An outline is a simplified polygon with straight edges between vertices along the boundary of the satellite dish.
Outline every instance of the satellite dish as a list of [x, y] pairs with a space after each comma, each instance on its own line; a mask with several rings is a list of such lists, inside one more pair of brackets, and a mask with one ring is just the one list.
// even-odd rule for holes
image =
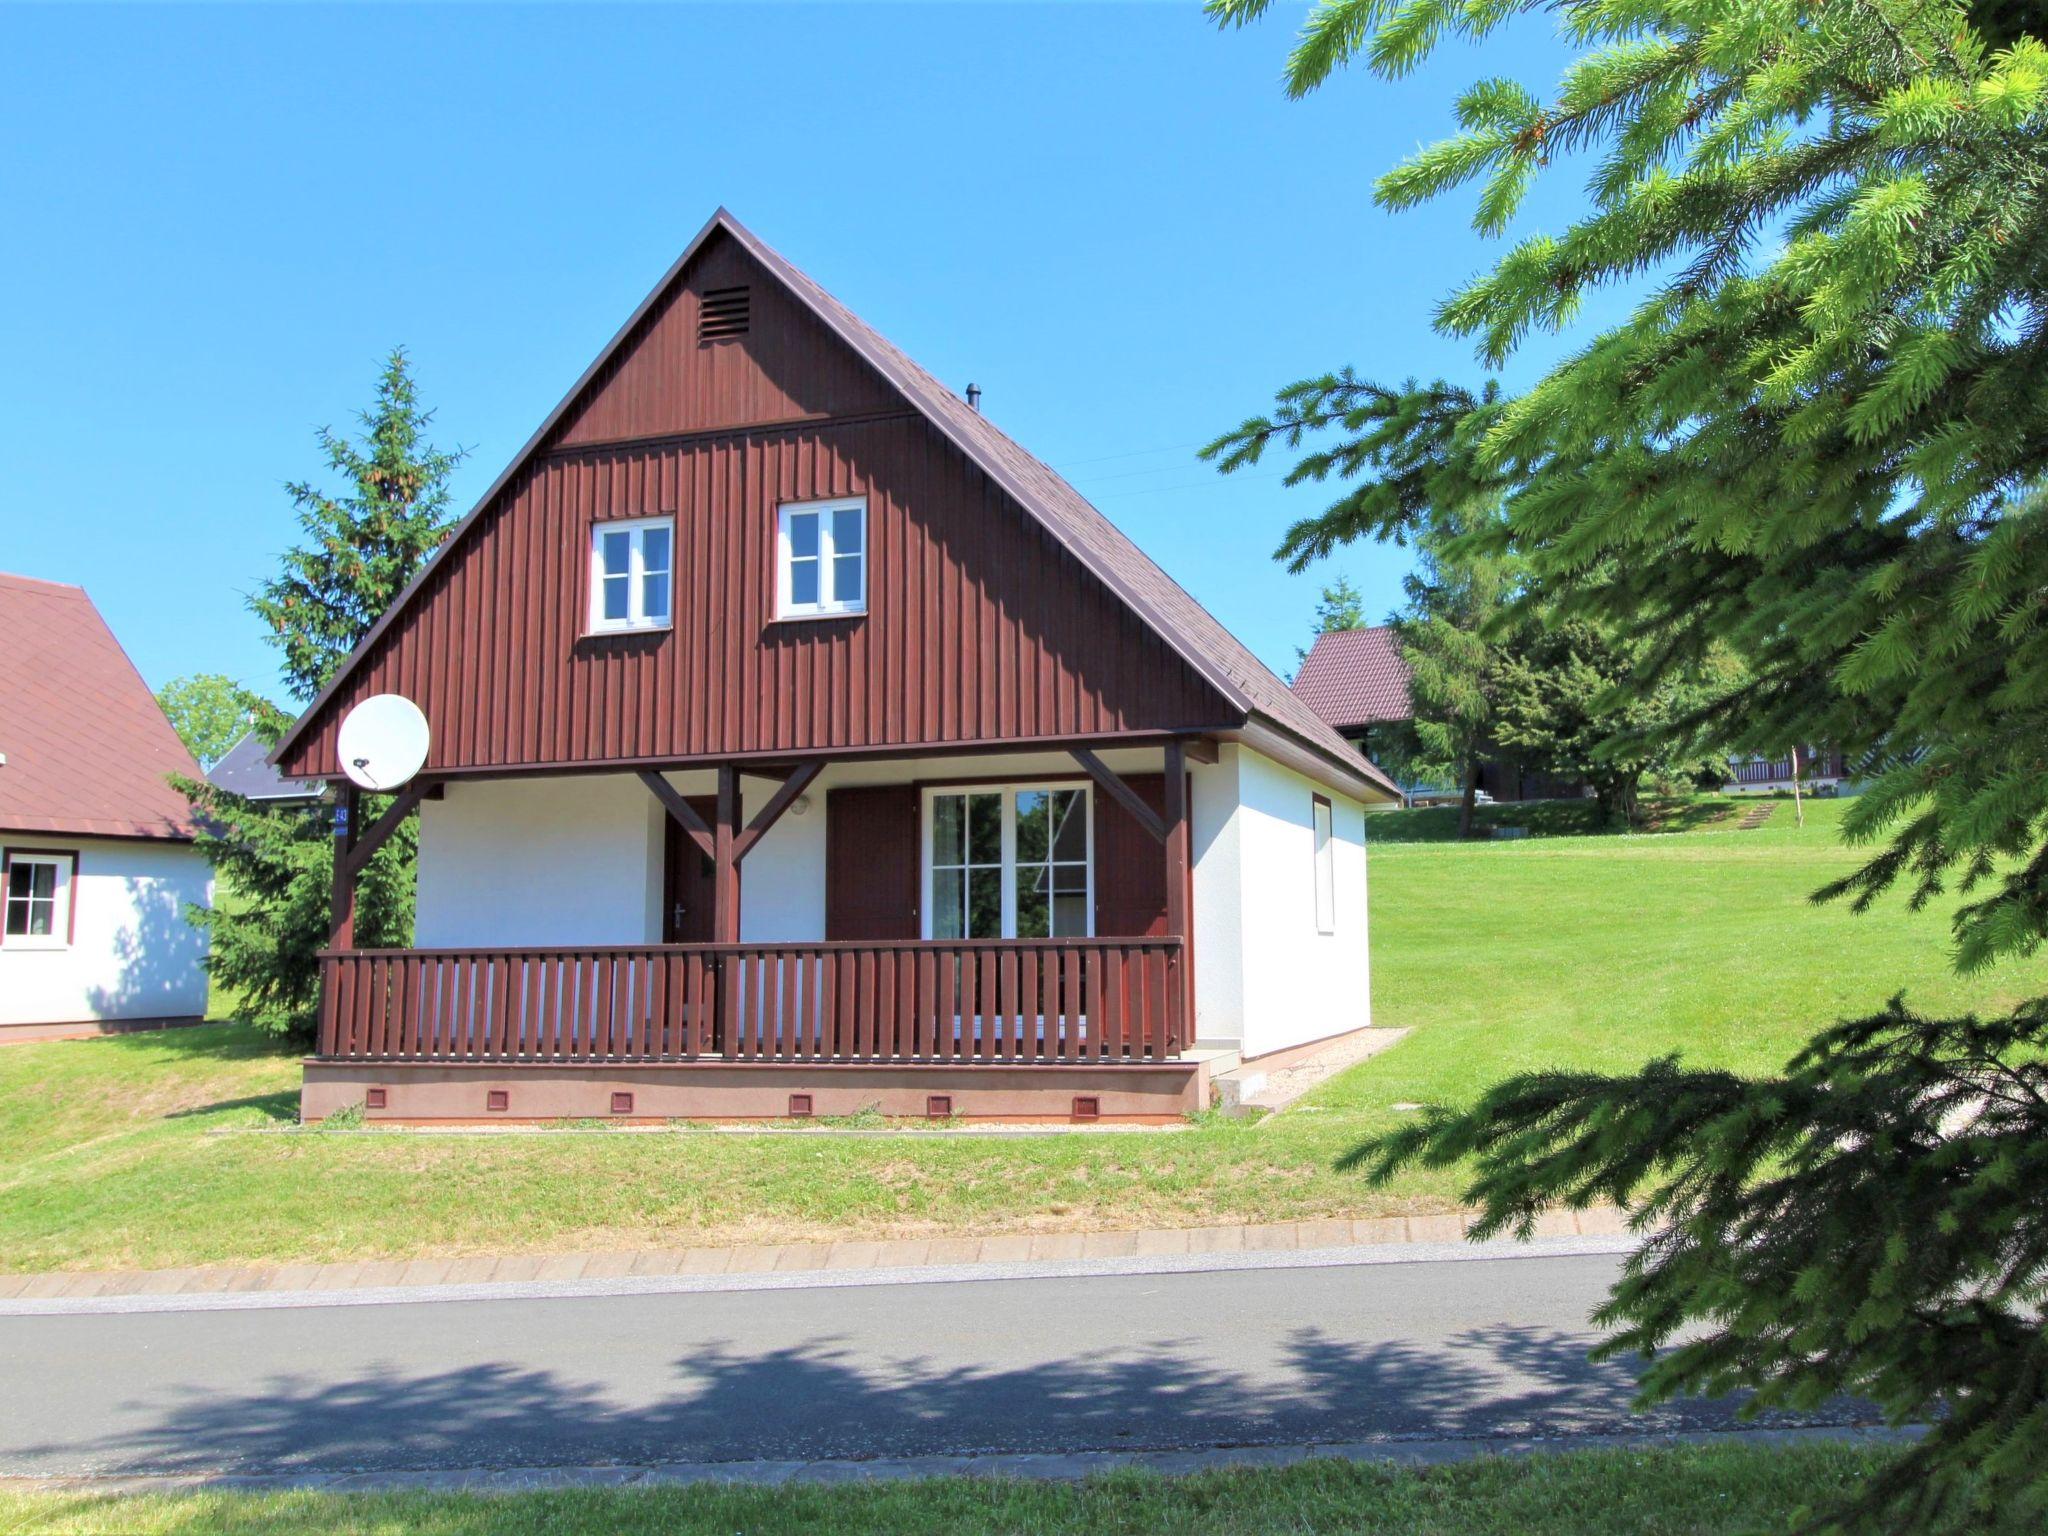
[[356, 785], [375, 791], [390, 791], [403, 785], [417, 773], [425, 761], [431, 735], [426, 718], [412, 701], [397, 694], [378, 694], [358, 703], [342, 720], [338, 734], [338, 751], [344, 773]]

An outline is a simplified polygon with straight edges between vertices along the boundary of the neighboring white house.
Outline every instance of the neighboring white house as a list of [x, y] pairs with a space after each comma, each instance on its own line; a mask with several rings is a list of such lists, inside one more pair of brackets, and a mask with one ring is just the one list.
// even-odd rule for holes
[[165, 776], [200, 772], [83, 588], [0, 573], [0, 1041], [80, 1035], [195, 1021], [207, 1010], [204, 936], [186, 919], [187, 906], [211, 904], [210, 866], [195, 848], [187, 803]]

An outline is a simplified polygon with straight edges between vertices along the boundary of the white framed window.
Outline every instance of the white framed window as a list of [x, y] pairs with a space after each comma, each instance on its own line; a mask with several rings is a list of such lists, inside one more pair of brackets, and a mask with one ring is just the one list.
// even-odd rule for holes
[[1093, 930], [1092, 797], [1087, 785], [1020, 785], [930, 788], [924, 795], [924, 937], [934, 939], [1088, 937]]
[[73, 853], [9, 850], [5, 859], [4, 914], [0, 914], [0, 943], [10, 948], [66, 948], [73, 939], [72, 906], [76, 859]]
[[777, 616], [782, 619], [857, 614], [866, 612], [867, 535], [865, 498], [785, 504], [778, 511]]
[[1332, 803], [1321, 795], [1314, 795], [1312, 799], [1316, 928], [1319, 934], [1333, 934], [1335, 930], [1335, 886]]
[[674, 520], [670, 517], [597, 521], [592, 530], [588, 632], [599, 633], [665, 628], [673, 623], [674, 561]]

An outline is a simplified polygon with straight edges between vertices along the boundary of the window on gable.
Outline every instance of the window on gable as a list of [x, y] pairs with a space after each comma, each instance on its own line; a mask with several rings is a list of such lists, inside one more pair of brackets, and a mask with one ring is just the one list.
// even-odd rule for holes
[[848, 500], [784, 505], [779, 511], [777, 616], [785, 618], [858, 614], [866, 610], [866, 500]]
[[662, 628], [672, 624], [674, 519], [662, 518], [599, 521], [593, 526], [589, 628], [592, 633]]
[[70, 854], [37, 854], [14, 851], [7, 856], [4, 887], [4, 934], [0, 934], [0, 941], [15, 947], [59, 948], [70, 944], [73, 860]]
[[1330, 801], [1317, 794], [1312, 800], [1312, 812], [1314, 848], [1315, 910], [1317, 932], [1323, 934], [1333, 934], [1335, 929], [1335, 883], [1332, 809]]

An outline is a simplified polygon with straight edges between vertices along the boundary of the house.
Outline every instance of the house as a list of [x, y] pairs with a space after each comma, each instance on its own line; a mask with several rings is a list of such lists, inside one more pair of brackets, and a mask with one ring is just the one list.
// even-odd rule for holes
[[1727, 792], [1737, 795], [1791, 793], [1795, 779], [1804, 792], [1827, 798], [1853, 790], [1853, 779], [1846, 756], [1838, 750], [1802, 746], [1782, 757], [1772, 758], [1754, 754], [1730, 759]]
[[[339, 787], [336, 921], [301, 1111], [312, 1120], [349, 1105], [403, 1119], [575, 1116], [749, 1118], [857, 1113], [1007, 1118], [1168, 1118], [1207, 1103], [1210, 1074], [1245, 1057], [1277, 1056], [1369, 1023], [1364, 809], [1398, 792], [1070, 486], [721, 210], [714, 216], [271, 754], [282, 773]], [[431, 728], [425, 767], [383, 811], [345, 785], [336, 737], [351, 708], [384, 693], [416, 702]], [[415, 804], [420, 810], [416, 950], [354, 949], [351, 875]]]
[[212, 886], [209, 864], [194, 846], [187, 802], [166, 780], [170, 772], [197, 776], [198, 769], [83, 588], [0, 573], [0, 906], [0, 1041], [78, 1036], [200, 1020], [207, 1008], [204, 937], [186, 918], [187, 905], [210, 905]]
[[325, 787], [320, 781], [285, 778], [268, 760], [269, 746], [256, 731], [246, 732], [205, 774], [206, 781], [215, 788], [266, 806], [315, 806], [325, 798]]
[[[1323, 632], [1317, 636], [1291, 684], [1297, 697], [1369, 759], [1377, 762], [1412, 738], [1411, 674], [1392, 625]], [[1586, 791], [1582, 783], [1526, 770], [1512, 760], [1501, 758], [1482, 762], [1479, 783], [1480, 800], [1514, 801], [1581, 797]], [[1417, 783], [1406, 786], [1410, 803], [1457, 802], [1463, 786]]]

